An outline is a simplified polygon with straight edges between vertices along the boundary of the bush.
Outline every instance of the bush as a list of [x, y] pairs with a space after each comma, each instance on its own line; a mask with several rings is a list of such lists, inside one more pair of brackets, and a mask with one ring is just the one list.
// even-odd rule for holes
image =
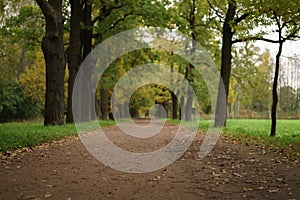
[[20, 87], [16, 82], [12, 81], [2, 80], [0, 78], [0, 122], [8, 122], [10, 121], [26, 119], [35, 117], [41, 114], [42, 106], [38, 102], [33, 100], [25, 95]]

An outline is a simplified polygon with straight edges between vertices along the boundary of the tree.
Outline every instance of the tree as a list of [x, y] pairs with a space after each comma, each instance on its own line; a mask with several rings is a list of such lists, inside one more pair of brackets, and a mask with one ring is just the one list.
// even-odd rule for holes
[[[230, 0], [226, 1], [225, 6], [223, 3], [216, 6], [212, 4], [210, 0], [207, 0], [213, 12], [212, 17], [216, 16], [221, 21], [223, 26], [221, 31], [222, 33], [222, 45], [221, 68], [219, 86], [215, 118], [215, 127], [221, 127], [226, 125], [227, 109], [226, 111], [227, 106], [229, 91], [230, 80], [232, 60], [232, 55], [233, 37], [237, 34], [239, 29], [238, 26], [241, 22], [245, 21], [251, 15], [250, 6], [244, 6], [245, 2], [244, 1]], [[225, 91], [225, 101], [224, 101], [222, 92], [223, 84]], [[220, 29], [219, 22], [216, 22], [219, 29]]]
[[80, 1], [81, 0], [70, 0], [71, 9], [70, 28], [70, 44], [66, 52], [66, 53], [68, 57], [68, 67], [69, 71], [68, 86], [67, 112], [66, 123], [70, 123], [74, 122], [72, 108], [72, 97], [74, 82], [82, 60], [81, 59], [81, 34], [80, 36], [81, 30], [80, 25], [82, 14], [82, 7]]
[[271, 76], [273, 65], [273, 61], [270, 56], [270, 52], [266, 51], [261, 54], [259, 48], [252, 45], [253, 44], [246, 43], [245, 45], [240, 47], [233, 50], [234, 54], [230, 88], [229, 93], [229, 104], [228, 109], [230, 109], [232, 118], [236, 117], [240, 117], [240, 113], [242, 114], [246, 111], [248, 117], [252, 116], [257, 117], [257, 114], [264, 117], [268, 117], [268, 113], [271, 99], [270, 96], [271, 92], [270, 90], [272, 81]]
[[[196, 40], [195, 25], [196, 25], [195, 21], [196, 9], [196, 1], [194, 0], [192, 0], [190, 7], [190, 11], [188, 21], [190, 27], [191, 33], [191, 37], [194, 41]], [[188, 88], [186, 105], [185, 108], [185, 120], [188, 121], [192, 120], [192, 108], [193, 100], [191, 88]], [[186, 68], [185, 74], [185, 78], [190, 82], [192, 82], [193, 78], [192, 71], [194, 68], [195, 67], [191, 64], [188, 64]], [[191, 53], [194, 53], [195, 49], [195, 42], [194, 43], [193, 41], [192, 46]]]
[[[300, 17], [299, 10], [297, 9], [289, 8], [289, 10], [292, 10], [291, 15], [287, 17], [286, 16], [286, 10], [276, 10], [279, 9], [278, 6], [277, 8], [279, 2], [275, 1], [276, 5], [275, 9], [273, 11], [273, 16], [276, 22], [276, 23], [278, 30], [278, 41], [279, 43], [278, 52], [276, 56], [275, 72], [274, 77], [272, 93], [273, 100], [272, 107], [272, 114], [271, 112], [272, 120], [270, 136], [275, 136], [276, 132], [276, 114], [278, 99], [277, 89], [279, 72], [280, 68], [280, 58], [282, 53], [283, 43], [287, 40], [294, 37], [298, 36], [300, 28]], [[287, 35], [285, 37], [284, 34], [284, 30], [287, 31]], [[288, 27], [292, 25], [292, 28]], [[281, 9], [283, 8], [281, 6], [280, 9]]]
[[63, 37], [63, 27], [62, 4], [62, 0], [36, 0], [37, 3], [42, 11], [46, 21], [46, 32], [42, 42], [42, 50], [44, 54], [46, 66], [46, 96], [45, 100], [44, 121], [44, 125], [60, 125], [64, 124], [64, 86], [65, 64], [64, 46]]
[[38, 103], [40, 107], [37, 109], [42, 110], [44, 109], [41, 106], [45, 107], [44, 106], [45, 100], [46, 83], [45, 78], [45, 67], [43, 62], [42, 53], [41, 51], [37, 52], [37, 56], [35, 64], [29, 67], [26, 67], [25, 71], [18, 77], [17, 82], [23, 93], [27, 98], [32, 100], [32, 102], [36, 102]]
[[[170, 91], [172, 103], [172, 119], [174, 119], [174, 120], [178, 118], [178, 100], [175, 93], [172, 91]], [[172, 75], [171, 80], [171, 84], [174, 80], [173, 74], [174, 70], [174, 64], [171, 64], [171, 73]], [[173, 55], [173, 52], [170, 54]]]
[[[6, 82], [7, 87], [6, 90], [7, 93], [14, 92], [15, 94], [11, 96], [11, 106], [6, 106], [1, 114], [3, 116], [2, 120], [11, 120], [26, 119], [38, 116], [42, 113], [44, 105], [45, 89], [45, 71], [43, 59], [39, 59], [43, 52], [37, 49], [37, 45], [39, 45], [43, 35], [44, 35], [42, 14], [40, 8], [32, 2], [21, 0], [22, 1], [5, 2], [5, 15], [0, 15], [1, 20], [0, 31], [1, 50], [0, 51], [0, 74], [2, 81]], [[9, 95], [4, 96], [9, 97]]]
[[[222, 52], [221, 77], [225, 87], [227, 103], [228, 100], [229, 82], [231, 67], [231, 48], [234, 43], [252, 40], [261, 40], [269, 42], [278, 43], [279, 45], [279, 50], [276, 59], [276, 63], [273, 88], [272, 121], [271, 132], [271, 136], [275, 136], [276, 124], [276, 108], [278, 99], [277, 90], [277, 83], [279, 67], [279, 62], [282, 50], [283, 43], [287, 40], [297, 38], [299, 30], [299, 2], [295, 1], [283, 2], [285, 1], [274, 0], [265, 2], [257, 1], [243, 1], [229, 0], [223, 24], [223, 29], [222, 33], [223, 37]], [[270, 39], [262, 38], [266, 33], [264, 30], [255, 36], [251, 36], [250, 31], [254, 29], [254, 27], [268, 26], [275, 25], [277, 30], [279, 39], [275, 41]], [[223, 119], [219, 115], [222, 113], [226, 113], [226, 106], [219, 103], [220, 98], [218, 97], [215, 126], [222, 126], [227, 125], [221, 123], [219, 119]], [[222, 9], [217, 9], [208, 1], [215, 12], [215, 15], [222, 19], [222, 16], [218, 13], [222, 13]], [[237, 12], [237, 8], [245, 8], [244, 10]], [[242, 22], [243, 22], [241, 28], [236, 26]], [[234, 34], [240, 37], [238, 38], [233, 38]]]
[[[247, 1], [239, 0], [218, 1], [214, 1], [206, 0], [210, 6], [210, 12], [208, 18], [213, 21], [215, 25], [213, 27], [219, 31], [222, 35], [221, 63], [221, 68], [219, 86], [215, 116], [215, 122], [214, 126], [219, 127], [226, 126], [227, 110], [227, 106], [229, 91], [231, 70], [232, 60], [232, 48], [233, 44], [234, 36], [240, 36], [237, 34], [246, 27], [240, 26], [241, 22], [246, 21], [252, 13], [250, 5], [252, 4]], [[225, 98], [224, 100], [223, 87], [225, 90]], [[249, 24], [248, 30], [251, 26]]]
[[[129, 0], [125, 0], [121, 2], [119, 1], [102, 1], [98, 3], [95, 3], [94, 8], [93, 6], [94, 12], [98, 14], [92, 16], [93, 28], [94, 46], [100, 43], [107, 38], [115, 34], [117, 34], [123, 31], [141, 26], [155, 26], [153, 25], [162, 26], [173, 26], [175, 19], [173, 19], [174, 13], [171, 11], [166, 9], [166, 4], [168, 4], [168, 1], [149, 1], [141, 0], [137, 1]], [[99, 87], [100, 93], [100, 100], [96, 102], [100, 102], [101, 118], [104, 119], [108, 119], [107, 111], [111, 107], [107, 104], [112, 101], [110, 101], [110, 95], [109, 87], [106, 86], [109, 84], [102, 84], [100, 83], [101, 87]], [[116, 81], [109, 77], [105, 77], [112, 82]], [[164, 20], [168, 18], [168, 21]]]
[[276, 136], [276, 114], [278, 99], [277, 89], [278, 85], [278, 80], [280, 68], [280, 58], [282, 53], [283, 45], [287, 40], [294, 40], [300, 38], [299, 34], [300, 28], [300, 14], [299, 9], [300, 3], [296, 0], [286, 2], [278, 0], [271, 0], [266, 2], [254, 1], [256, 10], [257, 10], [256, 17], [253, 22], [257, 26], [272, 26], [277, 27], [272, 31], [278, 33], [278, 39], [276, 40], [266, 38], [262, 37], [262, 32], [257, 36], [251, 36], [244, 38], [241, 40], [236, 40], [235, 42], [247, 41], [252, 40], [260, 40], [264, 41], [278, 44], [278, 52], [276, 56], [274, 75], [272, 91], [272, 100], [273, 98], [271, 114], [272, 122], [271, 127], [270, 136]]
[[[191, 39], [201, 44], [204, 48], [208, 49], [208, 51], [211, 55], [215, 55], [218, 48], [217, 44], [213, 44], [212, 39], [215, 35], [214, 31], [209, 28], [208, 25], [211, 22], [205, 18], [208, 14], [207, 12], [209, 5], [204, 1], [190, 0], [188, 1], [181, 1], [175, 5], [177, 10], [176, 11], [178, 15], [181, 19], [181, 24], [177, 24], [179, 30], [184, 33], [189, 35]], [[189, 81], [193, 88], [199, 98], [198, 104], [207, 100], [205, 97], [207, 96], [207, 88], [203, 80], [197, 78], [200, 76], [195, 68], [192, 64], [186, 63], [184, 67], [184, 72], [185, 78]], [[192, 109], [193, 104], [192, 100], [193, 100], [191, 93], [192, 91], [189, 89], [186, 99], [181, 99], [180, 105], [185, 107], [185, 112], [183, 113], [184, 119], [188, 121], [192, 119], [193, 107]], [[190, 51], [194, 54], [195, 48], [195, 42], [192, 43], [193, 46]], [[173, 98], [175, 103], [178, 102]], [[185, 105], [182, 103], [186, 101]]]
[[297, 97], [296, 96], [296, 91], [290, 86], [282, 86], [279, 88], [280, 100], [280, 107], [283, 112], [290, 112], [290, 113], [294, 111], [295, 110], [295, 106], [294, 102]]
[[20, 8], [16, 11], [16, 15], [9, 16], [5, 16], [3, 22], [0, 26], [0, 75], [4, 77], [9, 80], [16, 80], [25, 69], [27, 67], [31, 67], [34, 63], [38, 51], [36, 47], [44, 34], [43, 28], [42, 27], [43, 21], [40, 17], [41, 13], [40, 9], [36, 6], [29, 6], [26, 4]]

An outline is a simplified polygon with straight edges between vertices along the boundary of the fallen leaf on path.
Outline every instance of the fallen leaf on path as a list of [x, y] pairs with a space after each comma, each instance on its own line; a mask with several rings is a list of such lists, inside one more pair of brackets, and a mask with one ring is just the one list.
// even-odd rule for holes
[[17, 199], [21, 200], [28, 199], [38, 199], [33, 195], [25, 195], [22, 193], [20, 193], [17, 198]]
[[237, 173], [233, 173], [234, 175], [238, 177], [242, 177], [243, 176]]
[[214, 172], [212, 172], [212, 175], [216, 177], [218, 177], [222, 176], [222, 174], [218, 174]]
[[52, 194], [48, 192], [43, 196], [46, 198], [52, 197]]
[[54, 185], [45, 185], [50, 188], [54, 187]]
[[278, 189], [273, 189], [275, 190], [269, 190], [270, 193], [277, 193], [278, 191]]
[[277, 181], [282, 182], [283, 180], [283, 178], [276, 178]]
[[244, 187], [246, 186], [243, 187], [244, 191], [252, 191], [254, 190], [250, 187]]

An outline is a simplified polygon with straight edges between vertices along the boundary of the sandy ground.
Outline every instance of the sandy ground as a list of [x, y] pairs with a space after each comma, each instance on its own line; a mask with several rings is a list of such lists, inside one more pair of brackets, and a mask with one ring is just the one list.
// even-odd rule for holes
[[[170, 199], [174, 200], [207, 199], [300, 199], [300, 166], [299, 159], [289, 159], [279, 152], [275, 153], [259, 147], [243, 145], [230, 139], [221, 138], [211, 153], [203, 159], [198, 158], [197, 154], [204, 135], [199, 133], [193, 143], [185, 154], [172, 164], [154, 172], [135, 174], [118, 171], [105, 166], [95, 159], [86, 149], [79, 138], [70, 138], [46, 144], [30, 149], [24, 149], [4, 155], [0, 155], [0, 199], [6, 200], [15, 199], [55, 199], [59, 200], [92, 199], [115, 199], [130, 200], [141, 199], [145, 200], [152, 199]], [[149, 152], [160, 148], [172, 140], [178, 127], [168, 123], [163, 130], [156, 136], [149, 139], [139, 139], [124, 135], [116, 126], [105, 128], [105, 131], [110, 140], [120, 147], [135, 152]]]

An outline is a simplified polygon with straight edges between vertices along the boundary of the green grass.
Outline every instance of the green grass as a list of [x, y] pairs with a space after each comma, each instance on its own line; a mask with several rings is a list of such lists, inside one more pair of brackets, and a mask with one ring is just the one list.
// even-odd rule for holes
[[[53, 140], [57, 140], [71, 136], [77, 136], [77, 132], [74, 124], [69, 124], [61, 126], [49, 126], [45, 127], [41, 122], [20, 122], [16, 123], [8, 123], [0, 124], [0, 152], [5, 153], [5, 152], [15, 150], [24, 147], [33, 147], [42, 143], [45, 143]], [[107, 126], [115, 124], [114, 121], [100, 121], [100, 126]]]
[[[270, 133], [271, 121], [269, 120], [241, 119], [236, 119], [234, 120], [228, 120], [227, 125], [223, 130], [223, 136], [232, 138], [233, 139], [237, 139], [244, 143], [253, 144], [263, 146], [267, 146], [272, 149], [276, 149], [277, 147], [286, 149], [292, 153], [300, 153], [300, 120], [278, 120], [277, 123], [276, 137], [269, 137]], [[211, 120], [201, 120], [199, 126], [199, 130], [203, 131], [207, 130], [210, 124]], [[177, 124], [180, 122], [177, 120], [171, 120], [169, 121]]]
[[[275, 137], [269, 137], [270, 127], [270, 120], [250, 120], [228, 120], [227, 127], [223, 129], [223, 136], [232, 138], [233, 139], [237, 139], [244, 143], [262, 145], [260, 146], [266, 145], [275, 149], [278, 147], [287, 149], [295, 153], [300, 153], [300, 120], [278, 120], [277, 125], [277, 133]], [[0, 152], [4, 153], [5, 152], [18, 149], [24, 147], [32, 147], [53, 140], [57, 140], [71, 136], [76, 136], [77, 132], [74, 124], [70, 124], [62, 126], [52, 126], [44, 127], [41, 122], [22, 122], [18, 123], [8, 123], [0, 124]], [[210, 120], [200, 120], [199, 130], [206, 131], [210, 124]], [[115, 121], [100, 121], [100, 126], [107, 126], [115, 124]], [[167, 120], [177, 124], [181, 121], [175, 120]]]
[[275, 148], [277, 147], [288, 148], [296, 153], [300, 153], [300, 120], [278, 120], [277, 123], [276, 135], [274, 137], [270, 137], [270, 132], [271, 124], [270, 120], [228, 120], [227, 126], [228, 127], [224, 128], [224, 133], [241, 140], [242, 142], [246, 142], [250, 144], [266, 145]]

